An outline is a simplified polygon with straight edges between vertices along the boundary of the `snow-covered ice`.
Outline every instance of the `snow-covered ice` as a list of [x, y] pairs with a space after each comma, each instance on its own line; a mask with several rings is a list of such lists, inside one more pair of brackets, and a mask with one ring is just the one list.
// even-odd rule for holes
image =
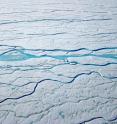
[[117, 124], [117, 1], [115, 0], [0, 0], [0, 124]]

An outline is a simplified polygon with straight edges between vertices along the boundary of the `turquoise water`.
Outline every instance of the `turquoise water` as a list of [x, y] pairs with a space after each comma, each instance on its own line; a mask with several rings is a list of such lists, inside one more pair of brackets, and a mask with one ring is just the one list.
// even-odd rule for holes
[[[117, 47], [112, 47], [114, 48], [101, 48], [93, 50], [89, 50], [85, 48], [80, 49], [76, 50], [61, 50], [63, 49], [59, 50], [61, 49], [56, 50], [58, 49], [52, 50], [43, 50], [43, 51], [52, 51], [54, 53], [55, 53], [58, 55], [52, 55], [46, 54], [42, 55], [36, 54], [37, 55], [33, 54], [29, 54], [28, 52], [33, 52], [33, 50], [27, 49], [29, 50], [25, 49], [13, 49], [11, 52], [11, 50], [7, 52], [1, 54], [0, 57], [0, 61], [22, 61], [30, 59], [41, 58], [51, 58], [59, 60], [65, 60], [69, 58], [79, 58], [79, 59], [83, 57], [91, 57], [89, 56], [94, 57], [108, 59], [112, 59], [117, 60], [117, 54], [113, 53], [115, 54], [96, 54], [97, 51], [106, 50], [106, 51], [113, 50], [117, 50]], [[87, 54], [76, 54], [74, 55], [73, 53], [84, 50], [84, 49], [88, 51], [93, 51]], [[64, 52], [64, 54], [62, 55], [60, 55], [56, 53], [59, 52], [61, 52], [59, 51]], [[67, 51], [68, 53], [69, 51], [70, 55], [68, 54], [66, 54]], [[39, 51], [38, 52], [42, 50], [36, 50], [36, 52]], [[96, 53], [93, 53], [94, 52]]]

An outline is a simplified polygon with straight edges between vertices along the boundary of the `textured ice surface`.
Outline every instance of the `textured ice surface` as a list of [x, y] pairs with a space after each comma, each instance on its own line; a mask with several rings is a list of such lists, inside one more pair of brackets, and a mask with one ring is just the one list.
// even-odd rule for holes
[[0, 0], [0, 124], [117, 124], [117, 0]]

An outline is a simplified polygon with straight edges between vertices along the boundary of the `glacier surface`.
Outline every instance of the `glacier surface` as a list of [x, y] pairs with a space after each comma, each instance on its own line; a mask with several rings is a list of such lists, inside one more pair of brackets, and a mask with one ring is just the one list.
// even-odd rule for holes
[[117, 1], [115, 0], [41, 0], [0, 0], [0, 124], [117, 124]]

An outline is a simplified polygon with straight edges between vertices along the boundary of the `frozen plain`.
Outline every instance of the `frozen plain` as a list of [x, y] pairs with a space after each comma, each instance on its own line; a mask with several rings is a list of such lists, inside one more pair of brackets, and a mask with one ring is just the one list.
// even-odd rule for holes
[[117, 0], [0, 0], [0, 124], [117, 124]]

